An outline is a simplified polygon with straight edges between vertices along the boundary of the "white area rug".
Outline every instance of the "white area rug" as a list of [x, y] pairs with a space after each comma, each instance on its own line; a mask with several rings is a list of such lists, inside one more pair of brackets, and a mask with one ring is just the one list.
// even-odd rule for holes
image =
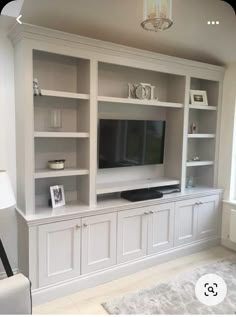
[[[192, 271], [180, 275], [173, 280], [167, 283], [163, 283], [148, 289], [145, 289], [138, 292], [121, 297], [103, 304], [103, 306], [109, 314], [122, 314], [126, 315], [131, 314], [183, 314], [236, 314], [236, 263], [234, 262], [224, 260], [198, 268]], [[227, 284], [228, 292], [224, 301], [218, 305], [209, 307], [200, 303], [195, 295], [195, 282], [203, 275], [212, 273], [217, 274], [223, 278]]]

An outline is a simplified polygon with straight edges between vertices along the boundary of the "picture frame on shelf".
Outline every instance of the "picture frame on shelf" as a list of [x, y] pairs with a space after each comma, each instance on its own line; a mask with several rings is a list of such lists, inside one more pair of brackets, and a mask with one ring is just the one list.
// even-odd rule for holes
[[51, 198], [52, 208], [57, 208], [65, 205], [66, 204], [65, 201], [64, 186], [62, 185], [56, 185], [54, 186], [50, 186], [50, 190]]
[[208, 106], [208, 103], [207, 92], [203, 90], [190, 90], [190, 101], [192, 105], [197, 105]]

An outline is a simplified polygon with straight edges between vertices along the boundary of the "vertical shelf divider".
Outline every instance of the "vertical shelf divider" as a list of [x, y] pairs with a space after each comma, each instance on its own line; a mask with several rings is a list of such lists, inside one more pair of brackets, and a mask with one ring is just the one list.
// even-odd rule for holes
[[183, 134], [183, 142], [182, 161], [182, 170], [181, 187], [181, 191], [184, 191], [186, 187], [186, 182], [187, 172], [186, 168], [187, 158], [188, 136], [189, 116], [189, 102], [190, 82], [190, 76], [186, 76], [185, 94], [184, 109], [184, 115]]
[[94, 59], [91, 59], [90, 70], [90, 150], [89, 148], [90, 156], [90, 182], [89, 186], [90, 196], [90, 206], [95, 206], [97, 203], [96, 187], [97, 169], [98, 168], [97, 163], [97, 146], [98, 114], [98, 105], [97, 101], [98, 91], [98, 61]]

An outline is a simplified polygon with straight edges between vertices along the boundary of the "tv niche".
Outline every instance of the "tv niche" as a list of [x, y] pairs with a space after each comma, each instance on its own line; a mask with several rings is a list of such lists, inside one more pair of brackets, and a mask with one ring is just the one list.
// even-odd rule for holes
[[164, 156], [165, 133], [166, 121], [133, 120], [99, 119], [99, 147], [98, 151], [99, 161], [99, 169], [110, 168], [125, 167], [158, 164], [163, 164]]

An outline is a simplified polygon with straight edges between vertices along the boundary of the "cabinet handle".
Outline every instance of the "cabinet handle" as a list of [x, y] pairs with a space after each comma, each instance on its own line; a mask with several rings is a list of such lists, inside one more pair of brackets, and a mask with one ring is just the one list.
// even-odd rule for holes
[[85, 227], [89, 226], [85, 223], [82, 225]]
[[148, 215], [149, 213], [148, 212], [144, 212], [144, 215]]
[[80, 225], [76, 225], [76, 229], [80, 229], [82, 227]]
[[204, 203], [200, 202], [199, 201], [199, 205], [202, 205]]
[[152, 211], [148, 212], [151, 214], [154, 214], [154, 212]]
[[200, 204], [197, 202], [193, 205], [198, 206]]

